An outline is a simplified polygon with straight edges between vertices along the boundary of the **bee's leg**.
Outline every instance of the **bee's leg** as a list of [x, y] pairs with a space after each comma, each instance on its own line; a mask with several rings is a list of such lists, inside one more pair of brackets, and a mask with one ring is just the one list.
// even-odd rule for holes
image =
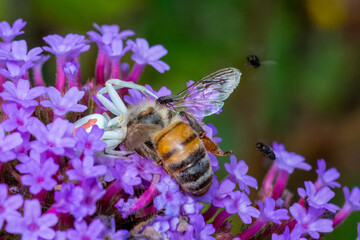
[[184, 111], [180, 111], [179, 114], [184, 117], [185, 117], [191, 128], [197, 132], [197, 133], [201, 138], [204, 134], [205, 136], [205, 131], [196, 119], [190, 114]]
[[151, 159], [157, 163], [158, 164], [162, 164], [162, 159], [159, 155], [155, 149], [156, 148], [151, 148], [151, 147], [144, 144], [141, 145], [134, 150], [141, 156], [144, 157]]
[[209, 138], [205, 135], [201, 136], [200, 137], [207, 151], [216, 155], [221, 156], [225, 156], [232, 153], [232, 151], [222, 152], [220, 148], [219, 148], [215, 142], [214, 142]]
[[232, 153], [231, 151], [223, 152], [221, 150], [217, 145], [216, 143], [206, 136], [206, 132], [205, 131], [196, 119], [190, 114], [184, 111], [180, 112], [180, 115], [184, 116], [187, 120], [191, 128], [196, 131], [203, 143], [207, 151], [216, 155], [220, 156], [224, 156]]

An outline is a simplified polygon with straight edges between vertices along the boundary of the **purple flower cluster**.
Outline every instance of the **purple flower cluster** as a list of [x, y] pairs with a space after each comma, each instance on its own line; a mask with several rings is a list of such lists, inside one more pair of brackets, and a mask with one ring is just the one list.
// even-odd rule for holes
[[[357, 186], [351, 190], [344, 186], [345, 203], [341, 208], [329, 202], [335, 195], [332, 189], [341, 186], [336, 180], [341, 176], [335, 168], [327, 169], [324, 159], [318, 160], [317, 181], [304, 181], [304, 188], [298, 188], [298, 199], [292, 200], [286, 185], [295, 169], [310, 170], [311, 166], [305, 162], [305, 158], [293, 152], [288, 152], [282, 144], [273, 143], [273, 148], [276, 158], [261, 185], [250, 175], [247, 163], [231, 155], [230, 162], [221, 167], [215, 155], [208, 153], [213, 172], [221, 168], [227, 170], [227, 176], [220, 182], [214, 174], [212, 186], [205, 195], [196, 197], [183, 191], [173, 178], [151, 159], [145, 158], [136, 153], [123, 158], [114, 158], [103, 153], [107, 144], [103, 140], [104, 130], [95, 125], [89, 132], [81, 127], [75, 129], [73, 121], [90, 114], [107, 110], [94, 104], [91, 97], [110, 78], [121, 78], [126, 81], [136, 82], [147, 63], [161, 73], [170, 69], [161, 59], [168, 51], [161, 45], [150, 46], [144, 38], [123, 41], [135, 33], [130, 30], [121, 31], [118, 25], [94, 25], [97, 31], [88, 31], [90, 41], [81, 35], [69, 34], [64, 37], [55, 34], [44, 37], [44, 41], [50, 46], [36, 47], [29, 51], [25, 40], [13, 40], [21, 34], [26, 22], [20, 19], [11, 26], [7, 21], [0, 22], [0, 83], [1, 110], [0, 137], [0, 172], [1, 176], [0, 191], [0, 226], [3, 238], [39, 239], [88, 239], [199, 239], [203, 240], [258, 239], [289, 240], [319, 239], [324, 233], [330, 232], [352, 212], [360, 210], [360, 190]], [[82, 85], [79, 55], [90, 48], [89, 42], [96, 42], [99, 51], [95, 69], [95, 79]], [[57, 64], [56, 87], [45, 87], [41, 72], [41, 65], [50, 57], [39, 54], [44, 50], [56, 56]], [[150, 100], [136, 90], [131, 89], [127, 92], [119, 91], [127, 105], [134, 105]], [[216, 136], [218, 130], [211, 124], [203, 126], [207, 137], [218, 143], [222, 139]], [[172, 94], [165, 86], [156, 92], [148, 85], [144, 86], [159, 97]], [[130, 72], [128, 64], [121, 62], [121, 57], [132, 50], [131, 58], [134, 62]], [[31, 87], [28, 70], [33, 68], [35, 86]], [[258, 191], [259, 199], [251, 202], [249, 195], [254, 190]], [[231, 225], [230, 217], [243, 221], [241, 225]], [[124, 147], [120, 145], [117, 150], [124, 151]], [[205, 98], [197, 95], [193, 98]]]

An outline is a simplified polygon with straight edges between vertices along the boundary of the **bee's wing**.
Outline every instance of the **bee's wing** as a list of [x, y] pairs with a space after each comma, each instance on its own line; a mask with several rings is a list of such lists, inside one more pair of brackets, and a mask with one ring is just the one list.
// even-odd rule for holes
[[223, 102], [233, 91], [238, 85], [240, 81], [241, 73], [238, 69], [234, 68], [226, 68], [215, 72], [201, 79], [194, 83], [184, 90], [177, 95], [172, 95], [169, 104], [174, 110], [179, 111], [185, 110], [191, 113], [197, 117], [202, 117], [210, 115], [217, 112], [221, 109], [224, 104]]

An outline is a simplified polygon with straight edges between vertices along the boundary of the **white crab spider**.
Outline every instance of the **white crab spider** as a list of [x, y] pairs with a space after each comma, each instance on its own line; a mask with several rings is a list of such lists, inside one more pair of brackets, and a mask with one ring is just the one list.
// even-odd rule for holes
[[[82, 127], [88, 132], [90, 132], [93, 126], [96, 125], [100, 128], [105, 130], [103, 135], [100, 140], [105, 142], [107, 145], [105, 149], [105, 153], [109, 156], [118, 155], [127, 155], [133, 152], [122, 151], [118, 151], [114, 149], [123, 141], [126, 136], [127, 128], [124, 119], [127, 112], [127, 109], [124, 103], [118, 94], [116, 90], [123, 88], [129, 88], [138, 90], [144, 95], [148, 94], [156, 99], [158, 98], [155, 94], [150, 91], [143, 86], [136, 84], [132, 82], [128, 82], [117, 79], [110, 79], [105, 83], [105, 87], [99, 90], [97, 94], [97, 97], [104, 107], [117, 116], [111, 119], [105, 112], [103, 115], [99, 114], [92, 114], [80, 119], [74, 123], [75, 125], [75, 129]], [[105, 93], [108, 93], [111, 101], [104, 96]]]

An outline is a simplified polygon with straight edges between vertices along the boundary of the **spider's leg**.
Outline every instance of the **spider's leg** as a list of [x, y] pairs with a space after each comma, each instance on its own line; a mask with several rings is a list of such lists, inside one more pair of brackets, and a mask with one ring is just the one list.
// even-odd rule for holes
[[145, 95], [146, 94], [151, 96], [155, 98], [156, 100], [158, 97], [156, 95], [144, 87], [144, 86], [136, 84], [132, 82], [123, 81], [118, 79], [111, 79], [106, 82], [109, 83], [113, 85], [114, 89], [128, 88], [135, 89], [141, 92]]
[[108, 154], [113, 155], [120, 155], [124, 156], [133, 154], [135, 152], [129, 151], [120, 151], [111, 149], [107, 149], [104, 151]]

